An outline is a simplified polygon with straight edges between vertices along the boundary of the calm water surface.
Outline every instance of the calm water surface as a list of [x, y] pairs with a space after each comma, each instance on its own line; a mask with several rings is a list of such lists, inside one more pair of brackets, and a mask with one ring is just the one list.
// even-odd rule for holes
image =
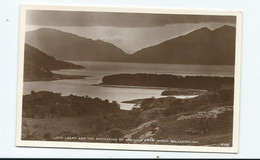
[[[100, 62], [78, 61], [70, 61], [71, 63], [82, 65], [86, 67], [86, 69], [74, 70], [66, 70], [52, 71], [55, 73], [70, 75], [81, 75], [90, 76], [83, 79], [73, 79], [50, 81], [24, 82], [24, 94], [29, 94], [32, 90], [37, 91], [50, 91], [63, 94], [61, 95], [70, 95], [70, 94], [82, 96], [87, 95], [93, 98], [98, 97], [102, 99], [107, 99], [110, 101], [116, 101], [120, 104], [120, 108], [128, 110], [132, 108], [135, 105], [131, 104], [121, 103], [123, 101], [144, 98], [149, 98], [153, 97], [158, 98], [163, 96], [160, 95], [164, 88], [157, 89], [145, 88], [128, 88], [112, 87], [96, 86], [92, 84], [98, 84], [102, 82], [102, 77], [108, 75], [124, 73], [146, 73], [169, 74], [180, 75], [184, 76], [188, 75], [217, 76], [227, 76], [232, 77], [234, 73], [234, 68], [233, 66], [191, 65], [160, 64], [154, 64], [130, 63], [108, 62]], [[174, 96], [177, 98], [191, 98], [195, 96]]]

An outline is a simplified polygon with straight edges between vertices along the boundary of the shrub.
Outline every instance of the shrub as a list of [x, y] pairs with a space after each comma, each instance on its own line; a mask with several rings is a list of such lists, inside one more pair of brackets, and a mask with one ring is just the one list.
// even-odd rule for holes
[[109, 133], [109, 137], [112, 138], [120, 138], [124, 136], [122, 135], [124, 135], [122, 130], [117, 128], [110, 130]]

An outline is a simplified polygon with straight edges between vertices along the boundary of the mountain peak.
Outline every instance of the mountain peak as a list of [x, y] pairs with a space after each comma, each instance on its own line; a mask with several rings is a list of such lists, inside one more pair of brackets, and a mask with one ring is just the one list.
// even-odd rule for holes
[[199, 30], [206, 31], [213, 31], [207, 27], [203, 27], [199, 29], [196, 31], [201, 31]]
[[213, 31], [222, 30], [235, 30], [235, 27], [234, 26], [224, 25], [223, 26], [216, 29]]

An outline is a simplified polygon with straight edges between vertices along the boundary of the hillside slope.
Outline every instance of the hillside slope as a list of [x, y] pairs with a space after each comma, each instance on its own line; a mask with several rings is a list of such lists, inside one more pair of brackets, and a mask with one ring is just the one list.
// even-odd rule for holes
[[55, 74], [51, 72], [51, 70], [68, 69], [82, 69], [86, 67], [58, 60], [51, 56], [49, 56], [44, 53], [36, 48], [33, 47], [27, 44], [25, 44], [24, 58], [24, 81], [48, 80], [62, 79], [65, 78], [80, 78], [77, 76], [70, 76]]
[[130, 62], [153, 63], [163, 63], [186, 64], [194, 64], [217, 65], [234, 65], [235, 59], [235, 28], [230, 26], [224, 26], [213, 31], [205, 27], [194, 31], [186, 35], [182, 36], [160, 43], [160, 44], [142, 49], [124, 59], [123, 61]]
[[126, 56], [126, 53], [122, 50], [114, 45], [100, 40], [95, 40], [89, 39], [70, 33], [64, 32], [59, 30], [46, 28], [42, 28], [37, 30], [28, 32], [26, 34], [26, 43], [27, 43], [58, 59], [63, 60], [77, 60], [100, 61], [115, 61], [122, 58]]

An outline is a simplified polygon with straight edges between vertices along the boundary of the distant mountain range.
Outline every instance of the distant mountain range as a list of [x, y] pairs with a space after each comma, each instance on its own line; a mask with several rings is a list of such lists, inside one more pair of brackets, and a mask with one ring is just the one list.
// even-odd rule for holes
[[228, 26], [224, 26], [212, 31], [206, 27], [194, 31], [186, 35], [165, 41], [159, 44], [142, 49], [131, 55], [127, 54], [122, 50], [114, 45], [97, 39], [96, 41], [78, 36], [74, 34], [63, 32], [58, 30], [45, 28], [29, 32], [26, 33], [26, 43], [36, 47], [48, 54], [62, 60], [77, 60], [100, 61], [130, 62], [145, 63], [160, 63], [183, 64], [194, 64], [217, 65], [234, 65], [235, 61], [235, 27]]
[[27, 43], [58, 59], [65, 60], [78, 60], [83, 61], [81, 60], [94, 61], [116, 61], [128, 55], [121, 49], [110, 43], [105, 42], [101, 40], [94, 40], [85, 38], [71, 33], [63, 32], [59, 30], [46, 28], [42, 28], [35, 31], [31, 31], [26, 33], [26, 43]]
[[24, 81], [29, 81], [48, 80], [52, 80], [68, 78], [70, 79], [73, 78], [82, 78], [82, 76], [71, 76], [56, 74], [52, 73], [51, 70], [66, 69], [81, 69], [86, 67], [58, 60], [51, 56], [46, 55], [46, 54], [39, 50], [27, 44], [25, 44], [24, 58]]

